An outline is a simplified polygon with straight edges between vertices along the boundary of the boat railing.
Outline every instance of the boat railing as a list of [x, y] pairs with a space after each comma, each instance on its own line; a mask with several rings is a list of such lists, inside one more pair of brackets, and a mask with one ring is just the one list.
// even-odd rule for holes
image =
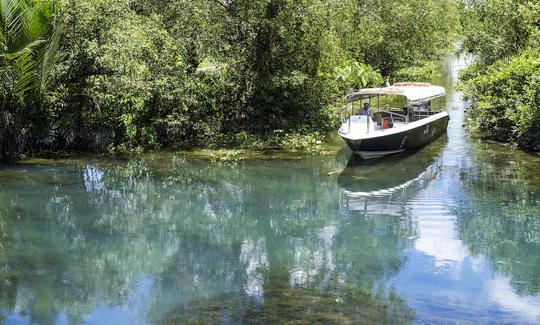
[[[341, 122], [341, 127], [340, 132], [346, 133], [349, 133], [351, 130], [351, 115], [352, 115], [350, 111], [351, 111], [350, 105], [344, 105], [339, 113], [339, 119]], [[346, 132], [343, 130], [343, 126], [345, 123], [346, 121], [347, 123], [347, 132]]]
[[[340, 112], [341, 125], [342, 125], [340, 132], [344, 134], [348, 134], [350, 132], [351, 128], [351, 124], [352, 116], [354, 116], [354, 105], [351, 104], [343, 106], [343, 107]], [[370, 122], [374, 124], [371, 117], [366, 119], [366, 133], [370, 133]], [[347, 131], [344, 130], [342, 126], [347, 125]]]
[[431, 107], [430, 106], [428, 110], [420, 110], [414, 111], [416, 110], [411, 111], [411, 118], [413, 121], [417, 121], [438, 113], [445, 111], [447, 109], [443, 106], [439, 106], [437, 107]]
[[[345, 134], [349, 133], [351, 129], [351, 118], [354, 114], [354, 105], [345, 105], [340, 112], [340, 118], [342, 126], [340, 131]], [[374, 113], [384, 113], [388, 114], [390, 119], [389, 122], [393, 124], [398, 120], [406, 122], [404, 123], [409, 123], [409, 116], [404, 114], [397, 113], [391, 110], [391, 107], [386, 109], [372, 109], [371, 112]], [[370, 123], [379, 123], [367, 117], [366, 122], [366, 133], [370, 133]], [[388, 118], [382, 118], [379, 125], [383, 125], [383, 120]], [[345, 124], [347, 127], [346, 131], [344, 128]]]
[[376, 111], [379, 112], [386, 113], [390, 115], [390, 119], [393, 125], [394, 121], [395, 123], [395, 118], [393, 117], [399, 117], [404, 119], [405, 123], [409, 123], [409, 116], [407, 115], [394, 112], [389, 109], [382, 109], [384, 110], [380, 110]]
[[[410, 108], [408, 112], [400, 113], [395, 112], [402, 109], [395, 107], [385, 107], [383, 108], [370, 109], [373, 114], [380, 113], [388, 114], [388, 116], [376, 121], [370, 118], [366, 119], [366, 133], [370, 133], [370, 123], [377, 123], [380, 125], [384, 125], [384, 120], [388, 120], [393, 126], [397, 120], [397, 122], [408, 123], [428, 117], [433, 114], [438, 113], [446, 109], [443, 107], [430, 107], [426, 110], [414, 110]], [[345, 134], [350, 133], [351, 129], [351, 118], [354, 114], [354, 105], [351, 103], [343, 106], [340, 112], [340, 118], [342, 126], [340, 131]]]
[[352, 103], [343, 106], [340, 112], [340, 118], [342, 126], [346, 123], [347, 123], [347, 132], [344, 132], [344, 130], [340, 130], [346, 134], [350, 132], [351, 126], [351, 117], [353, 114], [353, 107]]

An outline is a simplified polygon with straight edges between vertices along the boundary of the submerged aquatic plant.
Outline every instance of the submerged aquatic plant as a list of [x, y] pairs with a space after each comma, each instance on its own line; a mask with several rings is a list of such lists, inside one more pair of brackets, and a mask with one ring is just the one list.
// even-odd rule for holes
[[287, 279], [278, 276], [277, 280], [273, 275], [273, 280], [266, 286], [264, 296], [259, 299], [246, 295], [225, 294], [203, 299], [192, 300], [180, 305], [161, 320], [159, 324], [218, 324], [223, 322], [228, 323], [257, 324], [370, 324], [407, 324], [411, 322], [415, 313], [405, 305], [404, 301], [393, 292], [386, 295], [361, 288], [345, 288], [341, 285], [331, 285], [325, 289], [290, 286], [287, 282], [280, 282]]

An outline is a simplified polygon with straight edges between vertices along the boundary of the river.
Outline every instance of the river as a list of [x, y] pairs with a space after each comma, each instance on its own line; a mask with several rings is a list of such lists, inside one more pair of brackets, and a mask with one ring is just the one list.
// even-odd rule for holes
[[463, 126], [465, 105], [452, 87], [465, 62], [462, 57], [448, 56], [434, 82], [446, 86], [451, 119], [447, 134], [423, 149], [374, 163], [355, 160], [339, 139], [318, 153], [276, 153], [208, 159], [191, 152], [147, 154], [133, 159], [79, 158], [49, 160], [34, 159], [0, 169], [0, 318], [5, 324], [339, 324], [385, 323], [448, 324], [463, 323], [540, 324], [540, 158], [470, 138]]

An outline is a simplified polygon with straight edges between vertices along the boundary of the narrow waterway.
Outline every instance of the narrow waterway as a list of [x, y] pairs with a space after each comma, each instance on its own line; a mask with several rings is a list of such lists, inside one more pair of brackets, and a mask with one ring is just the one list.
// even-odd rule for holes
[[533, 324], [540, 323], [540, 158], [470, 138], [463, 128], [464, 104], [453, 88], [459, 69], [465, 65], [464, 58], [448, 56], [435, 82], [447, 88], [451, 119], [447, 134], [423, 149], [375, 162], [360, 162], [338, 141], [321, 153], [281, 153], [207, 159], [195, 153], [161, 153], [128, 160], [97, 159], [33, 160], [0, 169], [0, 321], [9, 324], [277, 324], [323, 324], [400, 323], [437, 324], [468, 323]]

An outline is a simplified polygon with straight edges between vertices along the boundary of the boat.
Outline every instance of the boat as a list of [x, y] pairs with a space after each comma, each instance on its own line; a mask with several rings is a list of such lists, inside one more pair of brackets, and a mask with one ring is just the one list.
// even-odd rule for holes
[[[363, 159], [372, 159], [398, 153], [423, 146], [433, 141], [446, 132], [449, 120], [449, 116], [442, 99], [446, 94], [445, 88], [428, 83], [410, 82], [399, 82], [387, 87], [377, 88], [367, 88], [350, 94], [345, 97], [346, 104], [342, 112], [342, 124], [338, 133], [352, 151]], [[434, 101], [441, 105], [433, 105]], [[376, 108], [372, 107], [376, 102]]]

